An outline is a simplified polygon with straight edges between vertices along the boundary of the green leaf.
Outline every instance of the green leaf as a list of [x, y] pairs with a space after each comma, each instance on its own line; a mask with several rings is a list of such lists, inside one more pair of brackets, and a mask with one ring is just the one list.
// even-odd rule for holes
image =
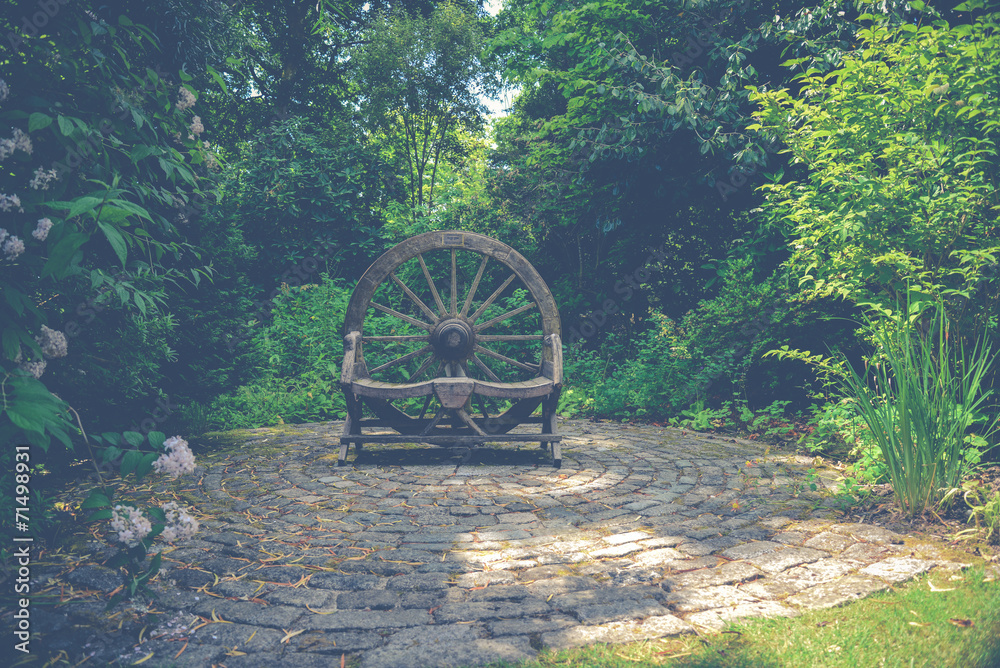
[[48, 259], [42, 269], [41, 276], [51, 275], [56, 278], [63, 278], [68, 275], [72, 267], [72, 259], [82, 245], [89, 240], [89, 235], [81, 233], [70, 233], [61, 239], [51, 251]]
[[120, 470], [121, 477], [124, 477], [133, 472], [141, 461], [143, 457], [143, 453], [137, 450], [130, 450], [125, 453], [121, 463]]
[[111, 225], [102, 221], [98, 221], [98, 226], [102, 231], [108, 240], [119, 259], [124, 269], [127, 256], [127, 245], [125, 240], [117, 229]]
[[131, 431], [125, 431], [122, 435], [125, 441], [129, 444], [136, 448], [140, 447], [144, 439], [143, 435], [137, 432]]
[[30, 115], [28, 126], [28, 133], [45, 128], [53, 122], [53, 119], [49, 116], [43, 113], [35, 112]]
[[69, 212], [66, 216], [67, 219], [75, 217], [91, 211], [105, 201], [101, 198], [90, 196], [84, 196], [76, 199], [72, 201], [72, 205]]
[[152, 464], [160, 457], [155, 453], [149, 453], [144, 455], [142, 461], [137, 465], [135, 474], [138, 478], [142, 478], [152, 470]]
[[148, 443], [149, 441], [150, 446], [156, 449], [161, 449], [166, 438], [164, 432], [154, 431], [150, 431], [147, 435]]
[[74, 130], [74, 127], [71, 121], [66, 117], [62, 115], [58, 115], [58, 124], [61, 132], [64, 136], [68, 136], [72, 134]]
[[109, 508], [97, 510], [87, 516], [85, 522], [92, 522], [105, 520], [109, 520], [113, 518], [113, 511]]
[[95, 490], [92, 490], [87, 498], [82, 502], [80, 507], [81, 509], [100, 508], [111, 507], [111, 501], [109, 497], [103, 493]]

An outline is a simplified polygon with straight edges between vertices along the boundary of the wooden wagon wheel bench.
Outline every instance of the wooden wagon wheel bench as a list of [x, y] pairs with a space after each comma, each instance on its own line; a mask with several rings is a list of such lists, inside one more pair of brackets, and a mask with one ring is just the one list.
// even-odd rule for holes
[[[354, 290], [344, 320], [344, 354], [340, 384], [345, 396], [348, 416], [343, 429], [338, 465], [344, 465], [352, 442], [359, 453], [365, 443], [424, 443], [446, 447], [477, 447], [488, 443], [539, 442], [542, 448], [550, 448], [553, 466], [561, 466], [560, 437], [556, 432], [556, 410], [562, 383], [562, 350], [559, 313], [551, 292], [534, 267], [510, 246], [481, 234], [459, 231], [437, 231], [411, 237], [384, 253], [369, 267]], [[541, 425], [538, 433], [512, 433], [521, 424]], [[365, 428], [391, 429], [396, 433], [366, 433]], [[541, 417], [533, 415], [541, 406]]]

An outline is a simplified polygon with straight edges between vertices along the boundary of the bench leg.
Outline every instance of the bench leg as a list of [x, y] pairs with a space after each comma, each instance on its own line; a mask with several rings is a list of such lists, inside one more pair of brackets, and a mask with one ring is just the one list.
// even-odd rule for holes
[[[556, 434], [556, 416], [560, 391], [556, 389], [543, 399], [542, 406], [542, 417], [543, 417], [541, 429], [543, 435], [550, 434]], [[561, 467], [561, 450], [559, 441], [542, 441], [542, 447], [551, 446], [553, 461], [553, 466], [557, 468]]]
[[[345, 395], [345, 401], [347, 409], [347, 414], [342, 433], [342, 437], [353, 436], [362, 436], [360, 424], [361, 416], [361, 409], [360, 402], [356, 396], [348, 392]], [[338, 466], [345, 466], [350, 445], [352, 441], [342, 441], [338, 458]], [[354, 440], [356, 454], [360, 452], [362, 448], [362, 440]]]

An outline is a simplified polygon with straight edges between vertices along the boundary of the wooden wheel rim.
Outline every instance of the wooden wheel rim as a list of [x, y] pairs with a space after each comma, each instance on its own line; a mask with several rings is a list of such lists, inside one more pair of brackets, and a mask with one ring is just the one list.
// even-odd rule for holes
[[[508, 268], [520, 280], [530, 293], [541, 315], [543, 336], [561, 333], [561, 326], [557, 307], [550, 291], [542, 278], [526, 258], [504, 243], [477, 233], [461, 231], [434, 231], [411, 237], [388, 250], [369, 267], [359, 281], [352, 294], [345, 317], [344, 334], [354, 331], [363, 332], [364, 322], [376, 290], [404, 263], [427, 252], [438, 250], [452, 250], [473, 252], [497, 260]], [[553, 355], [549, 346], [541, 345], [542, 360], [553, 361]], [[363, 343], [359, 340], [357, 353], [359, 362], [363, 361]], [[451, 316], [443, 316], [430, 324], [434, 326]]]

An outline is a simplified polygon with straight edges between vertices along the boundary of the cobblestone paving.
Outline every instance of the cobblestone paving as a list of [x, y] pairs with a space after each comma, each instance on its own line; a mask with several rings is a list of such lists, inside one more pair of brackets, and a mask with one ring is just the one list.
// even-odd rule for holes
[[156, 604], [175, 615], [169, 623], [189, 629], [203, 619], [212, 622], [196, 630], [147, 640], [136, 650], [138, 657], [154, 653], [145, 665], [330, 666], [346, 653], [366, 668], [477, 665], [500, 659], [527, 660], [543, 647], [564, 648], [597, 642], [624, 642], [720, 628], [728, 619], [787, 616], [856, 599], [936, 567], [953, 568], [934, 549], [877, 526], [839, 523], [837, 511], [823, 505], [830, 497], [809, 490], [808, 459], [764, 452], [762, 444], [690, 434], [671, 429], [566, 421], [562, 469], [553, 469], [542, 451], [533, 448], [463, 452], [427, 448], [366, 450], [353, 467], [336, 467], [338, 423], [256, 430], [243, 447], [201, 461], [205, 468], [200, 484], [182, 487], [200, 512], [212, 516], [195, 539], [164, 555], [164, 580], [175, 582]]

